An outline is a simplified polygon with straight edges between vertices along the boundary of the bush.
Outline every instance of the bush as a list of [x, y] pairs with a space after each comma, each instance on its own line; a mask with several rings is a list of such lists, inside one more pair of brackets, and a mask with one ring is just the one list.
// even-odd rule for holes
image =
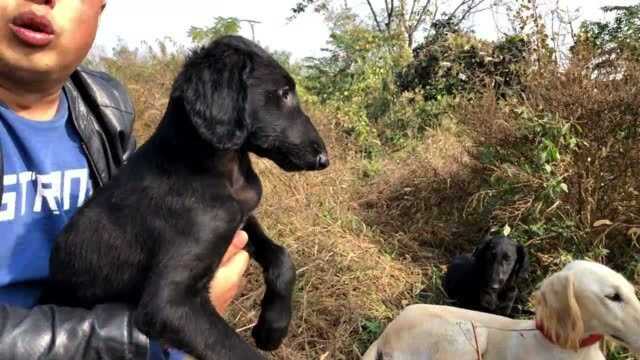
[[640, 156], [640, 90], [635, 86], [640, 80], [637, 70], [627, 72], [618, 80], [601, 81], [594, 79], [584, 71], [585, 64], [576, 59], [563, 72], [554, 72], [548, 69], [534, 74], [526, 82], [526, 101], [514, 99], [507, 101], [498, 100], [494, 95], [487, 95], [488, 100], [469, 102], [460, 108], [457, 118], [467, 126], [469, 133], [478, 144], [477, 158], [486, 171], [482, 188], [472, 199], [470, 211], [482, 213], [495, 224], [509, 224], [518, 238], [532, 244], [539, 253], [562, 250], [577, 256], [586, 256], [617, 265], [622, 270], [633, 253], [635, 237], [640, 226], [640, 206], [638, 185]]
[[446, 33], [437, 33], [427, 38], [413, 50], [415, 59], [397, 76], [397, 84], [400, 89], [406, 91], [421, 89], [429, 101], [445, 96], [464, 94], [476, 92], [484, 88], [488, 84], [494, 87], [503, 97], [519, 90], [521, 69], [527, 52], [527, 42], [522, 36], [511, 36], [495, 44], [480, 40], [471, 34], [454, 29]]
[[393, 99], [393, 103], [378, 118], [374, 120], [383, 145], [393, 145], [400, 148], [413, 141], [420, 141], [424, 133], [429, 129], [437, 128], [443, 116], [447, 114], [450, 108], [455, 101], [449, 97], [445, 97], [432, 101], [427, 101], [422, 90], [418, 90], [411, 92], [404, 92]]
[[601, 53], [613, 53], [617, 55], [624, 55], [632, 57], [637, 60], [640, 59], [640, 4], [629, 6], [607, 6], [602, 8], [605, 13], [615, 13], [615, 18], [611, 21], [607, 22], [589, 21], [583, 23], [580, 28], [578, 45], [587, 45]]

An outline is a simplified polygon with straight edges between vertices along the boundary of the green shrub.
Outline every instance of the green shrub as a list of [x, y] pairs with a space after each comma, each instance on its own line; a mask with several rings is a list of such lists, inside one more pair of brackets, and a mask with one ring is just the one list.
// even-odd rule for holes
[[640, 4], [628, 6], [606, 6], [602, 8], [605, 13], [615, 13], [614, 19], [607, 22], [591, 21], [587, 21], [582, 24], [578, 35], [579, 45], [587, 45], [591, 48], [597, 50], [600, 54], [604, 53], [631, 56], [637, 60], [640, 59]]
[[384, 34], [361, 25], [350, 12], [346, 11], [339, 14], [335, 22], [326, 57], [307, 59], [303, 73], [302, 84], [311, 97], [320, 104], [336, 114], [337, 121], [336, 125], [340, 127], [363, 147], [363, 152], [369, 156], [375, 153], [380, 141], [378, 134], [370, 120], [385, 112], [393, 101], [396, 91], [394, 87], [394, 73], [409, 61], [410, 53], [400, 32], [388, 34]]
[[450, 97], [443, 97], [439, 99], [430, 101], [426, 100], [422, 90], [418, 90], [411, 92], [404, 92], [397, 96], [385, 111], [375, 121], [375, 125], [381, 138], [382, 144], [389, 145], [401, 146], [414, 141], [419, 141], [427, 130], [435, 128], [439, 125], [440, 121], [455, 101]]
[[447, 96], [471, 93], [484, 89], [487, 84], [493, 86], [500, 95], [509, 95], [519, 90], [521, 69], [527, 53], [527, 42], [522, 36], [511, 36], [495, 44], [480, 40], [472, 34], [466, 33], [457, 29], [450, 29], [445, 33], [435, 33], [427, 38], [413, 50], [415, 59], [397, 75], [397, 83], [399, 88], [404, 91], [421, 89], [428, 100], [432, 100]]
[[518, 106], [511, 109], [505, 108], [510, 118], [513, 132], [509, 138], [497, 143], [488, 143], [481, 147], [479, 154], [479, 161], [487, 170], [485, 187], [472, 202], [481, 211], [488, 211], [493, 222], [499, 224], [508, 224], [514, 229], [513, 236], [524, 240], [560, 234], [571, 237], [577, 224], [566, 221], [556, 221], [563, 218], [557, 214], [566, 208], [563, 202], [570, 189], [565, 180], [572, 165], [572, 152], [576, 150], [579, 142], [577, 135], [578, 129], [566, 120], [553, 113], [537, 112], [525, 106]]

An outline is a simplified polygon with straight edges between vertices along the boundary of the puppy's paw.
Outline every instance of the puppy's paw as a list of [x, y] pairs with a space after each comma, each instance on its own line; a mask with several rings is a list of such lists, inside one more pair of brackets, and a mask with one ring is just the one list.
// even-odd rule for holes
[[274, 351], [281, 345], [288, 332], [288, 321], [278, 324], [273, 324], [265, 320], [261, 317], [252, 331], [252, 336], [254, 339], [258, 348], [265, 351]]

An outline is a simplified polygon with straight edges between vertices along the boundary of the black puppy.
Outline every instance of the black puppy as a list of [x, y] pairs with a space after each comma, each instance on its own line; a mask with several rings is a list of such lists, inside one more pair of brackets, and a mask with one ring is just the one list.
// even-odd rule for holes
[[443, 287], [448, 296], [454, 301], [456, 306], [486, 312], [509, 316], [514, 302], [518, 294], [517, 282], [527, 277], [529, 264], [527, 252], [523, 245], [517, 244], [509, 237], [501, 236], [487, 238], [477, 247], [472, 255], [466, 255], [456, 256], [449, 265], [443, 281]]
[[261, 182], [251, 166], [248, 151], [269, 158], [286, 171], [325, 169], [329, 163], [324, 143], [308, 117], [300, 108], [293, 79], [270, 55], [253, 43], [240, 37], [229, 36], [221, 38], [191, 54], [174, 83], [166, 112], [156, 132], [132, 157], [109, 184], [99, 189], [71, 221], [57, 240], [50, 263], [52, 281], [41, 302], [86, 307], [108, 302], [124, 302], [135, 306], [134, 320], [137, 327], [147, 335], [184, 351], [202, 360], [229, 360], [262, 359], [224, 320], [214, 309], [209, 300], [207, 287], [235, 232], [242, 228], [249, 234], [248, 251], [263, 268], [266, 285], [261, 314], [252, 334], [261, 349], [272, 350], [278, 347], [286, 335], [291, 317], [295, 271], [287, 251], [265, 235], [253, 213], [261, 197]]

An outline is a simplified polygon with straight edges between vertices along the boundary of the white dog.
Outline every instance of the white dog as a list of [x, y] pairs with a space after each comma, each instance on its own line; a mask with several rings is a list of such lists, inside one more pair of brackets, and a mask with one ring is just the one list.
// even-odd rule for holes
[[378, 340], [374, 342], [364, 356], [363, 360], [521, 360], [529, 359], [570, 360], [605, 360], [598, 345], [603, 336], [607, 336], [636, 352], [640, 352], [640, 302], [636, 296], [634, 287], [621, 275], [603, 265], [587, 261], [574, 261], [558, 272], [545, 279], [533, 297], [537, 315], [535, 320], [515, 320], [504, 317], [452, 307], [431, 305], [413, 305], [406, 308], [395, 320], [390, 323]]

